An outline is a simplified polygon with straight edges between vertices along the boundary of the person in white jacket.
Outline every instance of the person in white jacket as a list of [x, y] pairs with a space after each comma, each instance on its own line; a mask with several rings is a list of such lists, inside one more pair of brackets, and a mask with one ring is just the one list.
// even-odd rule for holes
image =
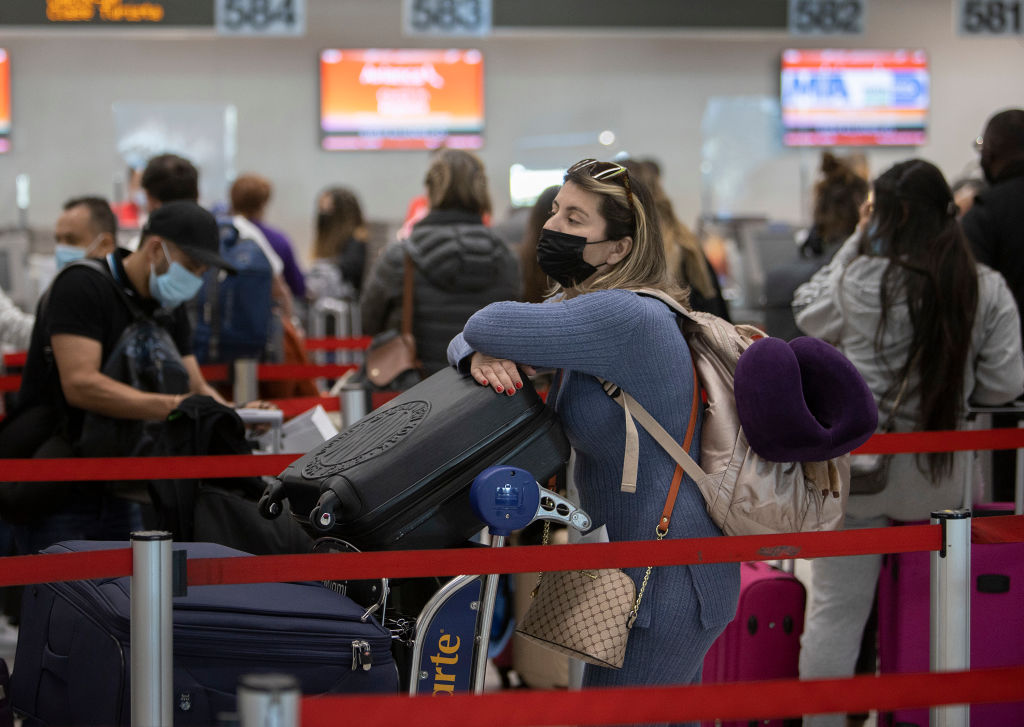
[[25, 350], [28, 346], [35, 319], [33, 315], [26, 313], [19, 309], [13, 301], [0, 288], [0, 344], [5, 345], [17, 350]]
[[[879, 406], [879, 425], [897, 431], [948, 430], [964, 428], [968, 402], [989, 405], [1005, 404], [1024, 392], [1024, 369], [1018, 311], [1012, 295], [1000, 274], [975, 262], [956, 217], [956, 206], [946, 180], [935, 166], [919, 159], [898, 163], [877, 178], [860, 228], [839, 250], [831, 263], [796, 290], [793, 302], [796, 323], [803, 332], [835, 344], [863, 375]], [[870, 611], [881, 566], [881, 555], [814, 559], [810, 602], [800, 657], [801, 679], [852, 676], [864, 627]], [[883, 527], [891, 521], [928, 520], [931, 511], [962, 506], [971, 468], [972, 452], [892, 455], [881, 492], [850, 495], [845, 528]], [[804, 718], [806, 727], [846, 726], [846, 715], [822, 715]]]

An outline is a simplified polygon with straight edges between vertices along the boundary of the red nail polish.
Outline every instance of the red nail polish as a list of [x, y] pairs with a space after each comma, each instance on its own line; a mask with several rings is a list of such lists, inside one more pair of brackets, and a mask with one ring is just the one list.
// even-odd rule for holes
[[514, 388], [510, 388], [507, 393], [508, 393], [509, 396], [513, 396], [515, 392], [515, 390]]
[[481, 382], [482, 386], [488, 386], [488, 381], [486, 380], [484, 380]]
[[516, 382], [516, 388], [518, 389], [522, 389], [523, 385], [524, 384], [520, 381], [521, 382]]
[[503, 387], [499, 385], [499, 386], [496, 387], [496, 392], [498, 393], [502, 393], [503, 391]]

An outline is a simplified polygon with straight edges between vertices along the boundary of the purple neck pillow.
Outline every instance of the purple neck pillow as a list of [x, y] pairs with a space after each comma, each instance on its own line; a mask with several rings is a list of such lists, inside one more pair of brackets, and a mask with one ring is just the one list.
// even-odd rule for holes
[[751, 449], [766, 460], [775, 462], [828, 460], [852, 451], [868, 440], [876, 430], [878, 414], [876, 403], [864, 379], [850, 361], [831, 345], [819, 339], [802, 337], [789, 341], [770, 337], [757, 340], [739, 356], [734, 378], [735, 394], [738, 416]]

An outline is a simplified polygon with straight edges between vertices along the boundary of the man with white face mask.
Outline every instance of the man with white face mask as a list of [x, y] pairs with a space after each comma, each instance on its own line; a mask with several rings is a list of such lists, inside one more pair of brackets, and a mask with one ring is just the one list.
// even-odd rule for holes
[[[131, 453], [142, 437], [144, 422], [162, 421], [190, 394], [204, 394], [224, 403], [204, 379], [191, 349], [191, 326], [182, 304], [194, 297], [202, 284], [201, 275], [210, 265], [235, 272], [219, 255], [219, 233], [215, 217], [194, 202], [182, 201], [165, 204], [150, 216], [136, 252], [116, 248], [101, 260], [87, 259], [71, 263], [55, 278], [33, 342], [26, 371], [11, 422], [0, 434], [0, 457], [124, 456]], [[40, 488], [36, 501], [4, 502], [3, 518], [19, 521], [18, 533], [30, 539], [17, 545], [25, 553], [57, 541], [50, 538], [121, 539], [140, 523], [137, 506], [101, 487], [61, 485], [56, 496], [52, 488]]]
[[87, 257], [102, 259], [116, 248], [117, 221], [108, 202], [103, 198], [91, 196], [72, 198], [64, 204], [62, 213], [58, 218], [55, 229], [55, 255], [57, 272], [61, 271], [66, 265], [75, 260]]

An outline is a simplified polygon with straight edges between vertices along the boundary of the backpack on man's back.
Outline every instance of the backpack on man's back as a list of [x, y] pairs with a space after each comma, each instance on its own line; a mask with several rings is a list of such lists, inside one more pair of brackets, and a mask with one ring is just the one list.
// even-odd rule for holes
[[273, 268], [258, 242], [240, 231], [233, 218], [223, 217], [217, 219], [220, 229], [220, 255], [238, 270], [236, 275], [227, 275], [216, 269], [205, 272], [203, 285], [196, 299], [196, 321], [193, 336], [194, 352], [200, 364], [228, 362], [238, 359], [274, 360], [279, 352], [280, 326], [272, 298]]

